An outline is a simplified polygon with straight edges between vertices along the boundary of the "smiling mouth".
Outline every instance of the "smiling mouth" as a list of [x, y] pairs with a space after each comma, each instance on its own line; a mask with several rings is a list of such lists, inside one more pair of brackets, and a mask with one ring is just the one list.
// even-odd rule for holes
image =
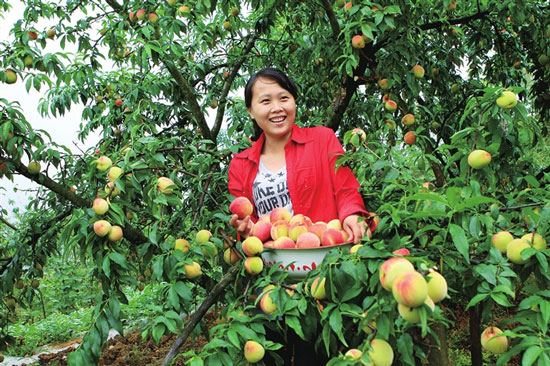
[[275, 117], [270, 119], [270, 122], [275, 123], [280, 123], [282, 122], [287, 118], [283, 116], [284, 117]]

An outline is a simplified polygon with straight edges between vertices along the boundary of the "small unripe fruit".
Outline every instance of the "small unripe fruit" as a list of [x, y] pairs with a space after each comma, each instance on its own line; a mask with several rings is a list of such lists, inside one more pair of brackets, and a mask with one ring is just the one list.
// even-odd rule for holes
[[517, 103], [517, 96], [511, 91], [506, 90], [501, 93], [501, 95], [496, 100], [497, 105], [502, 108], [507, 109], [513, 108]]
[[52, 39], [54, 39], [56, 34], [56, 33], [55, 29], [48, 29], [46, 32], [47, 38]]
[[497, 327], [488, 327], [482, 332], [481, 337], [481, 344], [484, 349], [488, 351], [496, 354], [500, 354], [506, 352], [508, 348], [508, 340], [506, 336], [497, 336], [502, 333], [502, 330]]
[[94, 221], [93, 227], [94, 231], [98, 236], [103, 237], [109, 234], [109, 233], [111, 229], [111, 224], [105, 220], [99, 220], [95, 222]]
[[35, 161], [31, 161], [28, 166], [28, 172], [31, 174], [36, 174], [40, 172], [41, 168], [40, 163]]
[[415, 119], [414, 115], [409, 113], [410, 114], [406, 114], [402, 119], [402, 122], [403, 124], [408, 126], [414, 124], [415, 120]]
[[250, 340], [245, 343], [244, 350], [244, 355], [247, 361], [251, 363], [255, 363], [261, 361], [265, 355], [265, 351], [262, 345], [257, 342]]
[[365, 47], [365, 39], [360, 35], [356, 35], [352, 37], [352, 46], [357, 49], [361, 49]]
[[354, 361], [359, 360], [363, 354], [363, 352], [357, 349], [350, 349], [345, 353], [344, 358], [345, 360], [349, 360]]
[[498, 249], [501, 253], [506, 253], [506, 248], [509, 242], [511, 242], [514, 238], [512, 234], [511, 234], [507, 231], [500, 231], [502, 232], [495, 233], [492, 237], [491, 241], [493, 246]]
[[230, 10], [230, 14], [233, 16], [235, 16], [239, 15], [239, 9], [236, 7], [232, 7]]
[[412, 69], [415, 77], [419, 79], [423, 78], [425, 73], [425, 71], [423, 67], [419, 65], [414, 65]]
[[256, 275], [262, 272], [263, 268], [263, 262], [261, 257], [247, 257], [244, 263], [245, 269], [248, 273], [252, 275]]
[[468, 157], [468, 165], [474, 169], [481, 169], [488, 165], [490, 163], [491, 159], [491, 154], [484, 150], [479, 149], [471, 152]]
[[530, 244], [524, 239], [514, 239], [508, 243], [506, 251], [506, 255], [509, 260], [513, 263], [518, 264], [524, 264], [528, 261], [521, 258], [521, 253], [524, 249], [531, 248]]
[[15, 71], [10, 69], [5, 71], [5, 82], [8, 84], [14, 84], [17, 80], [17, 75]]
[[175, 184], [172, 180], [166, 177], [159, 177], [157, 181], [157, 187], [160, 192], [164, 194], [171, 194], [173, 191], [173, 187]]
[[197, 244], [202, 244], [210, 240], [210, 239], [212, 235], [208, 230], [204, 229], [203, 229], [198, 232], [197, 231], [195, 242], [196, 240]]

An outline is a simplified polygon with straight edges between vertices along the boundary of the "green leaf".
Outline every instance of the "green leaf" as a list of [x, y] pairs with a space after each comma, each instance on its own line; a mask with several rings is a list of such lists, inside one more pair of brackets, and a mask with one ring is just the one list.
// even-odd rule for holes
[[455, 224], [449, 224], [449, 230], [454, 244], [459, 253], [463, 256], [469, 264], [469, 244], [466, 237], [464, 230], [459, 226]]
[[347, 346], [347, 343], [345, 338], [342, 332], [342, 317], [340, 311], [336, 308], [330, 313], [329, 323], [333, 331], [338, 337], [340, 341], [343, 345]]
[[539, 356], [543, 351], [543, 349], [539, 346], [532, 346], [528, 348], [527, 349], [523, 354], [521, 366], [530, 366], [536, 361]]
[[467, 305], [465, 310], [467, 310], [471, 307], [475, 306], [489, 296], [489, 294], [488, 293], [484, 293], [482, 294], [478, 294], [473, 297]]

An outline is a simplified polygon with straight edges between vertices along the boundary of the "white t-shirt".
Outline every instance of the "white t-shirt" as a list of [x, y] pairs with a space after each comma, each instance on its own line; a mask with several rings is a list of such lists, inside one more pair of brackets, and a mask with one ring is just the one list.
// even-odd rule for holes
[[284, 207], [288, 209], [293, 216], [293, 211], [287, 184], [287, 177], [286, 166], [275, 172], [269, 171], [260, 160], [259, 168], [253, 184], [253, 197], [258, 216], [259, 217], [263, 215], [268, 214], [276, 207]]

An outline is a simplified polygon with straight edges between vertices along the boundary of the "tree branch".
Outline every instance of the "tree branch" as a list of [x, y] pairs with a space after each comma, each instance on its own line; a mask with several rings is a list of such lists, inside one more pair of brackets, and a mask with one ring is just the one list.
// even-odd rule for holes
[[7, 221], [4, 217], [0, 216], [0, 221], [2, 222], [12, 229], [17, 231], [17, 228]]

